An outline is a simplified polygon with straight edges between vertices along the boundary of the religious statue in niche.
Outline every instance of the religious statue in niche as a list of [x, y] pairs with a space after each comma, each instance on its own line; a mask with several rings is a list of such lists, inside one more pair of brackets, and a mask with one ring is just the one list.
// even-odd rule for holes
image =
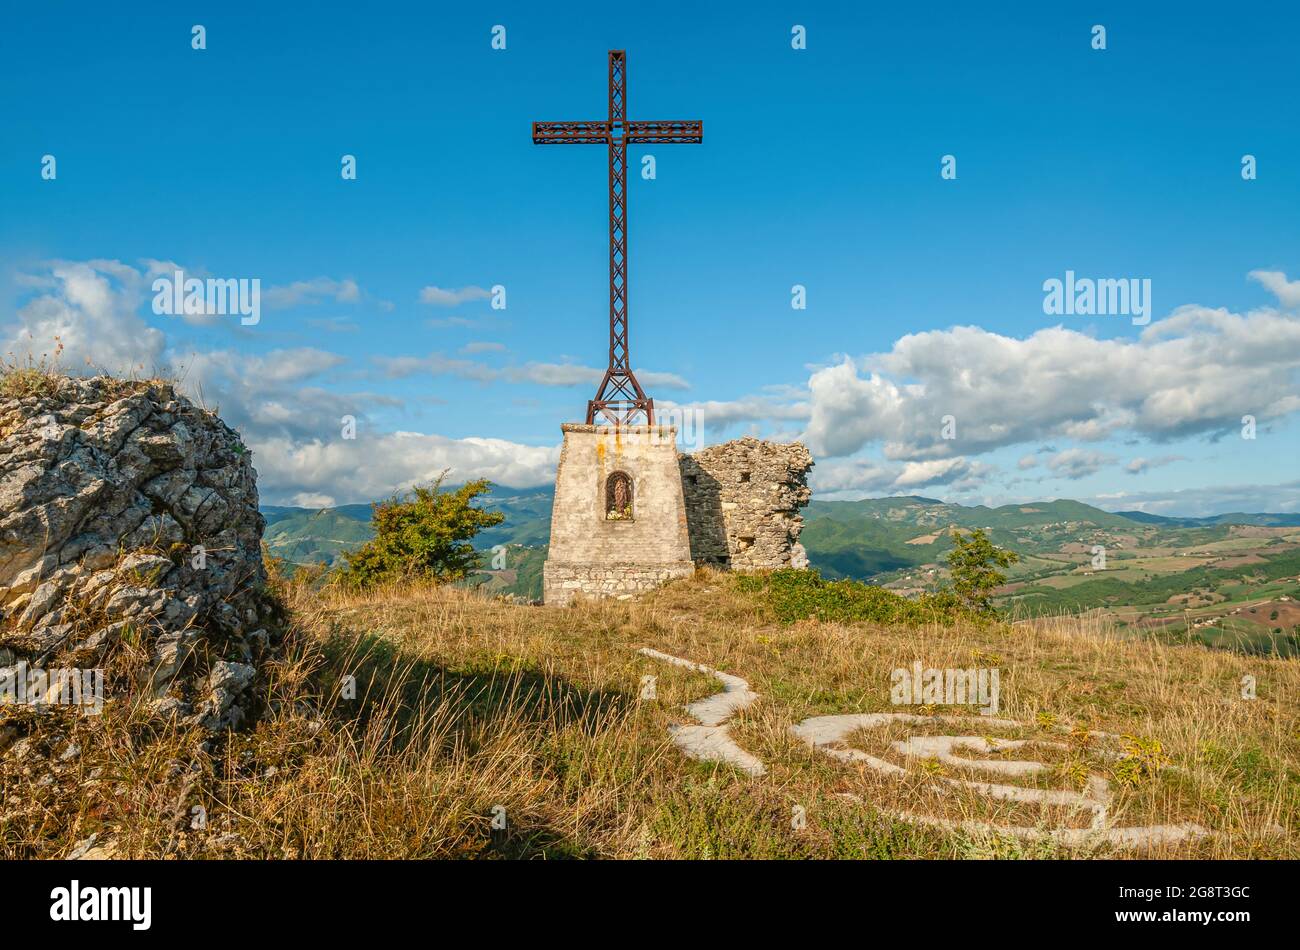
[[633, 519], [633, 484], [631, 478], [625, 472], [617, 471], [610, 474], [606, 481], [605, 502], [605, 516], [607, 520], [629, 521]]

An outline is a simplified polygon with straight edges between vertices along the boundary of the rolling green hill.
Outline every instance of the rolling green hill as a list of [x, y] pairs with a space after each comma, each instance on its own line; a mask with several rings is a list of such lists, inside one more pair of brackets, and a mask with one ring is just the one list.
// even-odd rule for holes
[[349, 550], [371, 538], [370, 505], [350, 505], [331, 509], [314, 509], [268, 506], [261, 508], [268, 524], [263, 539], [271, 554], [297, 564], [320, 563], [334, 564], [343, 551]]
[[[947, 582], [946, 560], [955, 530], [985, 529], [996, 544], [1020, 554], [997, 601], [1002, 607], [1026, 615], [1090, 611], [1105, 613], [1122, 626], [1162, 630], [1195, 630], [1202, 642], [1244, 638], [1261, 652], [1300, 649], [1300, 633], [1294, 621], [1300, 599], [1300, 518], [1286, 514], [1246, 514], [1199, 518], [1170, 518], [1133, 512], [1113, 513], [1067, 499], [997, 507], [955, 505], [918, 495], [850, 501], [812, 501], [804, 511], [803, 541], [813, 567], [827, 577], [868, 580], [905, 593], [938, 588]], [[549, 539], [552, 493], [549, 488], [518, 491], [496, 486], [480, 502], [505, 514], [505, 521], [474, 538], [485, 568], [469, 582], [496, 593], [537, 600], [541, 595], [541, 571]], [[336, 563], [343, 552], [371, 538], [370, 505], [355, 504], [320, 510], [267, 506], [266, 544], [271, 553], [293, 563]], [[504, 566], [493, 570], [493, 550], [505, 545]], [[1104, 566], [1098, 566], [1097, 551], [1105, 551]]]
[[802, 539], [812, 564], [826, 576], [866, 579], [908, 568], [941, 561], [952, 546], [951, 530], [985, 529], [996, 544], [1024, 555], [1034, 555], [1056, 542], [1083, 541], [1097, 531], [1133, 529], [1138, 526], [1131, 520], [1076, 501], [1064, 500], [997, 507], [955, 505], [917, 496], [852, 501], [812, 501], [805, 510], [805, 526]]

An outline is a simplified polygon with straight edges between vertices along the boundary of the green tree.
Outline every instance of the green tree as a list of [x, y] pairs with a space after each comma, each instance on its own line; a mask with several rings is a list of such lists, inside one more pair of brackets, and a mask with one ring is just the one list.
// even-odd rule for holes
[[463, 579], [478, 564], [478, 556], [469, 542], [481, 529], [501, 524], [505, 514], [474, 507], [470, 502], [489, 491], [489, 483], [482, 479], [467, 483], [454, 491], [442, 491], [445, 470], [430, 486], [415, 486], [409, 494], [373, 504], [372, 518], [376, 537], [345, 556], [344, 580], [360, 587], [386, 581], [419, 578], [441, 583]]
[[946, 555], [953, 582], [953, 591], [965, 607], [982, 614], [992, 614], [991, 592], [1006, 581], [1006, 575], [999, 570], [1019, 560], [1018, 553], [996, 547], [982, 529], [975, 529], [966, 536], [955, 530], [952, 534], [955, 547]]

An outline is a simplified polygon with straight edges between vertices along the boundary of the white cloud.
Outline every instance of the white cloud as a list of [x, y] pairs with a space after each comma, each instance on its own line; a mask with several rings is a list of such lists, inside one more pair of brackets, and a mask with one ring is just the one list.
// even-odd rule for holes
[[[736, 424], [781, 421], [805, 421], [808, 417], [808, 405], [806, 401], [783, 402], [776, 398], [765, 396], [752, 396], [734, 400], [709, 400], [680, 403], [670, 400], [656, 400], [656, 405], [670, 409], [680, 409], [692, 414], [693, 418], [700, 420], [707, 431], [718, 433]], [[645, 386], [649, 384], [638, 370], [638, 376]]]
[[4, 354], [30, 355], [52, 354], [60, 343], [63, 347], [59, 364], [70, 372], [80, 372], [97, 369], [118, 374], [135, 372], [152, 373], [161, 368], [166, 341], [164, 332], [150, 326], [138, 313], [146, 291], [145, 276], [135, 269], [118, 261], [97, 260], [85, 262], [54, 261], [47, 272], [26, 284], [44, 290], [21, 307], [16, 314], [16, 323], [0, 331], [0, 345]]
[[289, 505], [306, 508], [326, 508], [335, 507], [337, 503], [333, 496], [312, 492], [297, 492], [289, 498]]
[[552, 483], [559, 454], [559, 446], [532, 446], [496, 439], [470, 438], [458, 439], [412, 432], [370, 433], [362, 427], [354, 440], [337, 439], [297, 441], [281, 438], [249, 442], [261, 492], [266, 500], [297, 497], [303, 493], [323, 494], [340, 503], [374, 500], [435, 478], [447, 468], [449, 484], [483, 477], [510, 487], [529, 487]]
[[887, 466], [872, 460], [859, 458], [839, 460], [816, 464], [810, 479], [817, 494], [851, 491], [884, 492], [891, 488], [898, 474], [898, 466]]
[[1287, 276], [1284, 272], [1276, 271], [1254, 270], [1248, 273], [1248, 277], [1258, 282], [1275, 295], [1283, 306], [1289, 308], [1295, 308], [1300, 307], [1300, 280], [1294, 281], [1288, 281]]
[[1077, 448], [1070, 448], [1055, 454], [1046, 459], [1045, 465], [1053, 475], [1073, 480], [1082, 478], [1094, 474], [1102, 468], [1115, 462], [1115, 457], [1105, 453]]
[[[1019, 340], [970, 326], [906, 335], [888, 352], [815, 370], [808, 382], [811, 408], [805, 439], [815, 454], [841, 457], [878, 442], [887, 457], [907, 460], [976, 454], [1009, 445], [1055, 437], [1092, 441], [1129, 433], [1157, 441], [1225, 432], [1239, 425], [1244, 413], [1265, 421], [1300, 410], [1300, 320], [1267, 308], [1241, 315], [1190, 305], [1145, 328], [1140, 337], [1101, 340], [1056, 325]], [[957, 439], [941, 439], [943, 416], [955, 416]]]
[[810, 480], [818, 497], [859, 497], [871, 494], [910, 494], [921, 488], [945, 485], [956, 491], [970, 491], [982, 484], [993, 471], [992, 467], [960, 457], [903, 463], [877, 461], [863, 458], [839, 459], [817, 463]]
[[917, 487], [936, 484], [946, 484], [968, 473], [971, 465], [964, 457], [909, 462], [905, 464], [895, 483], [896, 487]]
[[503, 352], [507, 349], [504, 343], [489, 341], [472, 341], [461, 347], [461, 352], [467, 354], [475, 354], [485, 352]]
[[295, 306], [316, 304], [326, 300], [331, 300], [341, 303], [354, 303], [360, 300], [361, 294], [360, 289], [356, 282], [350, 279], [340, 281], [325, 277], [319, 277], [314, 279], [269, 287], [262, 292], [262, 301], [270, 309], [284, 309]]
[[[174, 268], [173, 264], [147, 261], [142, 270], [114, 261], [56, 262], [40, 273], [23, 275], [17, 283], [37, 294], [18, 310], [16, 324], [5, 331], [6, 351], [22, 355], [53, 351], [57, 340], [64, 344], [62, 365], [70, 371], [152, 372], [167, 364], [175, 369], [182, 392], [218, 411], [227, 423], [238, 429], [252, 452], [263, 501], [317, 507], [343, 501], [370, 500], [436, 477], [446, 467], [455, 481], [484, 477], [515, 488], [539, 485], [553, 479], [559, 446], [531, 446], [495, 439], [449, 437], [411, 432], [376, 432], [368, 423], [367, 411], [379, 406], [401, 406], [401, 401], [374, 393], [337, 391], [319, 385], [347, 364], [346, 356], [313, 347], [281, 348], [260, 354], [224, 349], [193, 351], [169, 347], [164, 331], [149, 326], [139, 313], [146, 299], [147, 279], [152, 270]], [[298, 287], [299, 301], [329, 292], [346, 298], [354, 293], [340, 285], [329, 291], [317, 281], [310, 288]], [[358, 418], [356, 440], [338, 438], [344, 414]], [[84, 366], [84, 358], [93, 357], [94, 367]]]
[[[812, 478], [818, 493], [909, 493], [935, 484], [957, 493], [977, 490], [993, 471], [973, 458], [982, 452], [1022, 442], [1040, 446], [1017, 463], [1022, 471], [1041, 463], [1053, 477], [1082, 478], [1118, 460], [1085, 448], [1056, 449], [1043, 443], [1059, 437], [1085, 442], [1123, 435], [1159, 441], [1235, 430], [1245, 413], [1266, 422], [1300, 409], [1300, 319], [1267, 308], [1243, 314], [1185, 306], [1133, 337], [1100, 340], [1058, 326], [1018, 339], [967, 326], [904, 336], [887, 352], [814, 369], [805, 387], [771, 387], [742, 399], [659, 405], [695, 408], [711, 432], [738, 424], [757, 434], [761, 427], [803, 425], [803, 432], [783, 431], [782, 438], [801, 436], [820, 459]], [[347, 357], [310, 346], [250, 354], [223, 348], [187, 354], [142, 317], [150, 275], [176, 269], [173, 263], [149, 260], [137, 267], [110, 260], [53, 263], [40, 273], [19, 275], [15, 282], [31, 294], [0, 334], [5, 353], [51, 352], [59, 339], [65, 368], [78, 372], [89, 357], [95, 367], [114, 372], [177, 369], [183, 388], [219, 410], [254, 450], [265, 500], [351, 501], [375, 498], [451, 467], [455, 481], [480, 476], [521, 488], [553, 478], [556, 447], [415, 433], [379, 433], [369, 423], [369, 412], [402, 402], [377, 393], [339, 391], [338, 374], [347, 372]], [[604, 371], [566, 360], [498, 367], [437, 354], [375, 360], [388, 375], [445, 374], [475, 381], [594, 387]], [[281, 302], [357, 297], [356, 283], [319, 279], [285, 287]], [[677, 374], [637, 370], [646, 389], [685, 389], [690, 384]], [[1173, 454], [1134, 457], [1123, 468], [1135, 474], [1182, 458]], [[1273, 272], [1263, 272], [1285, 304], [1296, 284]], [[344, 414], [359, 421], [357, 441], [336, 439]], [[843, 458], [873, 443], [883, 449], [884, 461]], [[1130, 506], [1166, 504], [1166, 495], [1125, 495]], [[956, 416], [957, 439], [942, 440], [942, 416]], [[491, 344], [468, 344], [467, 353], [495, 351]], [[1268, 494], [1240, 493], [1269, 508]], [[1185, 508], [1189, 495], [1168, 502]]]
[[1159, 467], [1178, 461], [1183, 461], [1187, 457], [1180, 455], [1165, 455], [1154, 458], [1135, 457], [1123, 467], [1131, 474], [1141, 474], [1152, 468]]
[[436, 306], [455, 306], [461, 303], [473, 300], [484, 299], [491, 296], [490, 292], [482, 287], [470, 286], [458, 289], [445, 289], [430, 285], [421, 289], [419, 296], [420, 302]]

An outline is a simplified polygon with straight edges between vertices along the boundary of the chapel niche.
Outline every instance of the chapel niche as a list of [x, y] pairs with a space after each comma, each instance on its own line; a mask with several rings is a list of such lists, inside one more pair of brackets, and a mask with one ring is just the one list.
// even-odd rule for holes
[[605, 517], [607, 521], [633, 521], [633, 481], [626, 472], [616, 471], [608, 475], [605, 486]]

